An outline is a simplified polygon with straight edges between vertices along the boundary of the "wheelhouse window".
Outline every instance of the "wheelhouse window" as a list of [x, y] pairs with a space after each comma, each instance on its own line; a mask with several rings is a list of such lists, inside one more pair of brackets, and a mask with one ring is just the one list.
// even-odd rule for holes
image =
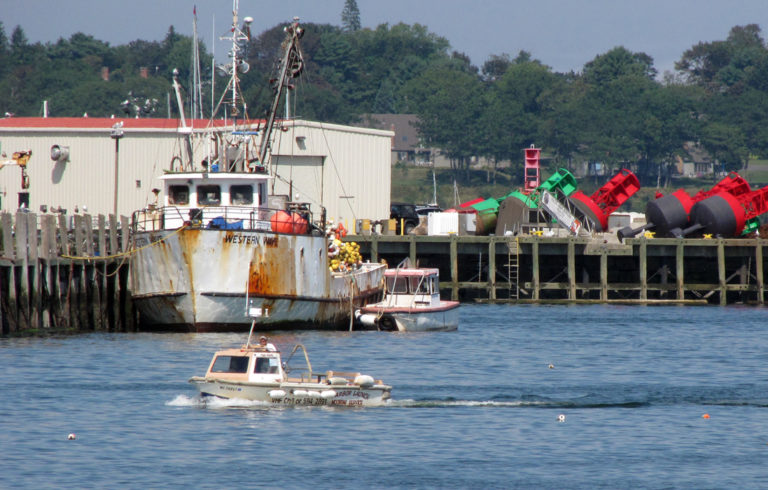
[[213, 366], [210, 372], [227, 373], [247, 373], [248, 363], [248, 356], [218, 356], [215, 361]]
[[250, 185], [232, 185], [230, 188], [230, 204], [237, 205], [249, 205], [253, 204], [253, 187]]
[[185, 205], [189, 204], [189, 189], [187, 185], [170, 185], [169, 188], [169, 194], [168, 196], [170, 204], [181, 205]]
[[410, 277], [410, 289], [412, 293], [419, 294], [430, 294], [429, 286], [429, 282], [425, 277]]
[[206, 205], [213, 206], [221, 204], [221, 191], [219, 185], [205, 185], [197, 187], [197, 205]]
[[254, 367], [254, 373], [264, 373], [273, 374], [278, 372], [278, 362], [276, 358], [257, 358], [256, 363]]
[[387, 286], [388, 290], [394, 293], [408, 293], [408, 280], [404, 277], [387, 277]]

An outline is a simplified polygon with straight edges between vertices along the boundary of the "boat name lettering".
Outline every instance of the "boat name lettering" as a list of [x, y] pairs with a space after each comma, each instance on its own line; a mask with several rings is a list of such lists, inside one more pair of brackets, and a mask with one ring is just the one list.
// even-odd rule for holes
[[279, 400], [273, 400], [274, 403], [288, 405], [327, 405], [327, 400], [323, 398], [313, 398], [309, 397], [305, 398], [291, 398], [287, 397]]
[[365, 392], [356, 390], [345, 390], [343, 391], [338, 391], [336, 395], [337, 398], [342, 397], [353, 397], [365, 399], [369, 399], [369, 394]]
[[277, 244], [277, 237], [261, 237], [261, 241], [258, 234], [251, 234], [234, 233], [228, 234], [224, 237], [224, 243], [241, 244], [258, 246], [260, 242], [265, 245], [269, 245], [273, 246]]
[[363, 400], [332, 400], [330, 405], [341, 406], [363, 406]]

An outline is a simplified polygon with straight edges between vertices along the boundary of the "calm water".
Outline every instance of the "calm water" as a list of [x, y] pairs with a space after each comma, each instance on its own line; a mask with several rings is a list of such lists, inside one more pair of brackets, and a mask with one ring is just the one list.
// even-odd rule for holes
[[298, 341], [307, 345], [315, 370], [361, 370], [394, 385], [392, 405], [373, 409], [351, 409], [202, 405], [187, 378], [202, 374], [216, 348], [242, 344], [243, 334], [93, 334], [38, 339], [0, 339], [1, 394], [0, 399], [0, 487], [58, 488], [257, 487], [292, 488], [434, 487], [443, 488], [767, 488], [768, 479], [768, 308], [464, 305], [458, 332], [407, 335], [383, 333], [271, 333], [271, 340], [285, 351]]

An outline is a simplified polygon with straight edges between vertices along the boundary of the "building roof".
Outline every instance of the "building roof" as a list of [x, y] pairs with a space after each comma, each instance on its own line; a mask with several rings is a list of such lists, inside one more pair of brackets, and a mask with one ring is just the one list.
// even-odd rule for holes
[[421, 148], [421, 142], [416, 125], [418, 117], [412, 114], [370, 114], [364, 117], [364, 123], [378, 129], [388, 129], [395, 133], [392, 146], [392, 151], [414, 151]]
[[[0, 131], [19, 132], [41, 132], [45, 131], [66, 132], [96, 132], [111, 131], [115, 124], [122, 123], [121, 129], [140, 132], [170, 132], [177, 133], [181, 127], [181, 119], [143, 118], [116, 118], [74, 117], [7, 117], [0, 119]], [[288, 122], [279, 120], [278, 124], [310, 127], [337, 131], [370, 134], [393, 137], [393, 132], [367, 128], [346, 126], [302, 120], [292, 120]], [[212, 126], [222, 129], [232, 125], [232, 120], [187, 119], [186, 124], [196, 130], [202, 130]], [[256, 130], [262, 129], [266, 121], [257, 119], [252, 119], [247, 122]]]
[[[99, 130], [110, 131], [115, 124], [122, 123], [122, 129], [176, 131], [181, 127], [181, 121], [177, 119], [145, 118], [117, 118], [75, 117], [8, 117], [0, 119], [0, 129], [15, 130], [29, 130], [33, 131], [40, 130], [81, 130], [86, 131]], [[195, 128], [205, 128], [212, 122], [203, 118], [194, 120], [186, 120], [187, 124]], [[213, 120], [213, 124], [218, 127], [226, 126], [225, 120]], [[259, 121], [250, 121], [254, 123]]]

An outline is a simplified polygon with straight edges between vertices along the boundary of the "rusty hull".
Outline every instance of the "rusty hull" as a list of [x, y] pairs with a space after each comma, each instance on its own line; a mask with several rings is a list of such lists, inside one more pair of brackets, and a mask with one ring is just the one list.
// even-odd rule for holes
[[328, 265], [327, 242], [324, 236], [291, 235], [257, 231], [230, 231], [207, 229], [184, 229], [141, 232], [134, 236], [137, 251], [132, 261], [131, 275], [133, 296], [143, 328], [197, 331], [220, 330], [248, 330], [251, 321], [246, 316], [246, 293], [254, 306], [267, 314], [257, 320], [262, 326], [274, 329], [347, 328], [354, 307], [378, 301], [383, 291], [384, 264], [364, 264], [361, 269], [347, 274], [330, 273]]

